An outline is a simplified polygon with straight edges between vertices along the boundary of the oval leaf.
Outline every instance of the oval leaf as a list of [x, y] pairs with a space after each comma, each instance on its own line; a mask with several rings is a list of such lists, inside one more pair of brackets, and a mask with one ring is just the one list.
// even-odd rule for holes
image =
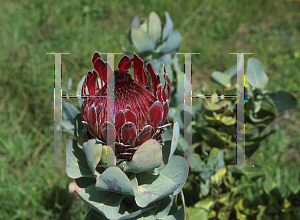
[[155, 41], [145, 32], [140, 29], [136, 28], [134, 28], [133, 30], [132, 28], [131, 35], [132, 41], [134, 45], [138, 50], [140, 52], [145, 52], [152, 51], [154, 50], [156, 45], [155, 46]]
[[282, 112], [288, 109], [296, 108], [297, 104], [297, 101], [295, 97], [291, 94], [287, 92], [283, 91], [277, 91], [276, 93], [270, 94], [269, 95], [274, 102], [277, 110], [278, 112]]
[[81, 122], [85, 120], [83, 118], [80, 112], [74, 119], [75, 130], [74, 131], [74, 135], [77, 140], [79, 145], [82, 147], [84, 142], [85, 142], [89, 139], [88, 138], [84, 131], [85, 129], [85, 127], [83, 123]]
[[77, 86], [76, 91], [76, 95], [78, 99], [79, 106], [83, 105], [82, 104], [82, 98], [81, 96], [82, 86], [85, 79], [85, 76], [83, 76]]
[[151, 12], [149, 16], [149, 23], [148, 32], [151, 38], [155, 41], [157, 41], [161, 36], [161, 22], [159, 17], [155, 12]]
[[86, 156], [87, 162], [92, 172], [94, 173], [97, 166], [100, 161], [102, 152], [102, 144], [98, 143], [96, 143], [96, 139], [91, 139], [89, 140], [83, 144], [83, 150]]
[[138, 206], [142, 207], [146, 207], [150, 203], [163, 198], [171, 194], [177, 189], [180, 184], [178, 184], [170, 179], [162, 175], [156, 175], [149, 173], [145, 172], [147, 173], [140, 173], [136, 174], [137, 181], [138, 185], [138, 192], [135, 197], [135, 200]]
[[162, 162], [162, 153], [161, 146], [156, 140], [152, 139], [150, 139], [142, 144], [136, 151], [133, 156], [132, 161], [126, 164], [124, 170], [124, 172], [132, 172], [136, 173], [149, 171], [153, 171], [154, 169], [155, 168], [160, 166]]
[[131, 23], [131, 29], [136, 28], [138, 28], [140, 25], [140, 20], [138, 16], [136, 15], [133, 19]]
[[160, 176], [161, 175], [171, 180], [177, 184], [180, 184], [178, 188], [174, 191], [173, 195], [175, 195], [180, 192], [180, 191], [185, 183], [188, 175], [189, 169], [188, 163], [187, 162], [183, 157], [179, 156], [174, 156], [172, 157], [171, 157], [169, 162], [167, 166], [160, 172]]
[[232, 125], [236, 123], [236, 119], [233, 117], [228, 116], [224, 116], [221, 118], [221, 122], [226, 125], [228, 125], [226, 126]]
[[82, 149], [77, 146], [77, 141], [73, 139], [69, 139], [67, 140], [66, 149], [66, 172], [69, 177], [75, 179], [84, 176], [94, 176], [89, 167], [84, 153]]
[[76, 108], [72, 105], [68, 103], [64, 102], [62, 104], [63, 107], [62, 110], [64, 120], [67, 120], [72, 122], [73, 124], [73, 120], [78, 113], [79, 113]]
[[86, 204], [100, 212], [104, 214], [106, 218], [110, 219], [114, 219], [116, 217], [119, 210], [121, 201], [122, 201], [125, 196], [126, 195], [111, 193], [113, 192], [103, 191], [99, 192], [95, 187], [96, 186], [91, 186], [78, 193], [76, 192], [78, 195]]
[[168, 13], [169, 12], [165, 12], [166, 22], [163, 29], [162, 41], [164, 41], [169, 36], [173, 29], [173, 23]]
[[231, 87], [230, 77], [229, 76], [217, 71], [213, 72], [211, 79], [213, 79], [211, 80], [225, 87]]
[[96, 189], [102, 191], [106, 191], [113, 192], [117, 194], [131, 195], [134, 196], [134, 193], [129, 179], [124, 172], [122, 172], [120, 168], [116, 167], [110, 167], [103, 172], [98, 179], [96, 183]]
[[169, 159], [172, 157], [174, 152], [175, 152], [179, 139], [180, 134], [180, 130], [179, 125], [177, 121], [175, 121], [173, 127], [173, 133], [171, 147]]
[[181, 40], [181, 36], [178, 30], [174, 30], [176, 31], [173, 31], [171, 35], [169, 36], [167, 40], [163, 45], [162, 50], [161, 48], [161, 53], [168, 53], [176, 49], [180, 46]]
[[253, 86], [257, 88], [264, 88], [268, 82], [268, 78], [265, 72], [264, 68], [260, 62], [260, 61], [255, 58], [250, 58], [247, 63], [247, 68], [246, 73], [245, 75], [248, 82]]
[[116, 159], [114, 151], [112, 147], [110, 146], [102, 145], [102, 153], [101, 157], [100, 162], [101, 165], [98, 165], [99, 167], [103, 166], [104, 167], [108, 167], [116, 165]]

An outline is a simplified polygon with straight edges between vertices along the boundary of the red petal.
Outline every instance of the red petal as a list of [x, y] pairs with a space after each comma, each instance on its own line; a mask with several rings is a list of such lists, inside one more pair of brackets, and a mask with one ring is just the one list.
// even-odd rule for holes
[[100, 59], [100, 55], [96, 50], [95, 52], [92, 59], [92, 63], [93, 65], [98, 58]]
[[94, 96], [95, 94], [95, 87], [97, 79], [97, 75], [96, 72], [92, 71], [94, 72], [88, 72], [88, 74], [86, 78], [87, 78], [87, 84], [89, 95], [90, 96]]
[[138, 82], [142, 84], [142, 86], [146, 77], [147, 77], [145, 71], [143, 71], [143, 68], [144, 62], [138, 55], [134, 53], [134, 58], [130, 59], [134, 61], [134, 81], [136, 80], [136, 76], [138, 78]]
[[131, 122], [135, 124], [136, 127], [137, 125], [137, 118], [136, 114], [132, 111], [128, 109], [125, 110], [125, 115], [126, 123], [129, 122]]
[[[81, 96], [86, 96], [86, 92], [87, 80], [87, 75], [88, 75], [87, 73], [82, 86]], [[84, 99], [85, 99], [85, 97], [81, 97]]]
[[163, 107], [164, 115], [163, 113], [163, 118], [161, 123], [165, 123], [163, 122], [167, 119], [169, 108], [168, 101], [166, 101]]
[[154, 86], [156, 89], [155, 83], [157, 80], [157, 76], [158, 76], [155, 72], [150, 62], [147, 64], [147, 69], [150, 74], [152, 82], [151, 85], [151, 89], [150, 91], [152, 92]]
[[129, 66], [128, 63], [130, 60], [130, 58], [129, 57], [125, 55], [126, 56], [123, 56], [119, 62], [118, 67], [118, 69], [124, 72], [125, 72], [130, 68], [131, 62]]
[[98, 77], [98, 73], [94, 70], [91, 72], [94, 72], [92, 73], [96, 75], [96, 79], [97, 89], [100, 89], [98, 79], [97, 75]]
[[156, 128], [158, 124], [160, 124], [163, 118], [163, 109], [162, 105], [159, 101], [155, 101], [157, 102], [154, 102], [152, 106], [150, 108], [148, 113], [149, 119], [150, 122], [154, 130]]
[[87, 118], [87, 122], [90, 126], [90, 127], [94, 128], [96, 121], [96, 115], [95, 108], [94, 106], [90, 106], [88, 109]]
[[96, 60], [94, 64], [94, 68], [97, 72], [100, 78], [101, 82], [101, 88], [103, 85], [104, 82], [105, 84], [104, 79], [104, 73], [105, 75], [104, 71], [106, 67], [106, 63], [102, 60], [100, 58], [96, 59]]
[[114, 140], [115, 135], [114, 134], [114, 125], [107, 121], [102, 125], [102, 134], [105, 141], [107, 144], [107, 140], [109, 139]]
[[116, 113], [115, 120], [115, 127], [118, 134], [120, 128], [125, 124], [125, 113], [124, 115], [123, 111], [119, 111]]
[[147, 80], [147, 76], [145, 71], [143, 67], [142, 68], [138, 70], [137, 74], [138, 82], [144, 86], [146, 86], [148, 78]]
[[107, 65], [106, 68], [104, 70], [104, 77], [103, 80], [105, 84], [107, 82], [107, 78], [108, 74], [113, 74], [114, 72], [108, 63], [105, 64]]
[[132, 145], [136, 139], [137, 135], [137, 132], [136, 127], [133, 123], [129, 122], [125, 124], [124, 124], [122, 128], [121, 129], [121, 138], [124, 144], [127, 145]]
[[159, 84], [158, 87], [156, 94], [157, 99], [161, 102], [162, 105], [163, 103], [163, 91], [162, 84]]
[[148, 125], [144, 127], [142, 132], [140, 132], [138, 136], [139, 144], [140, 145], [146, 141], [147, 140], [151, 138], [152, 134], [151, 135], [152, 131], [152, 126], [150, 125]]

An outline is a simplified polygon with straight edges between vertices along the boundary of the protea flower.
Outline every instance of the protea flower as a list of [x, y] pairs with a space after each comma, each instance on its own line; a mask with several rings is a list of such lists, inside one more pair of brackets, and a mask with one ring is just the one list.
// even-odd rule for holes
[[[164, 72], [165, 86], [160, 83], [159, 75], [155, 73], [154, 69], [149, 62], [146, 66], [151, 78], [151, 87], [147, 87], [147, 75], [143, 65], [145, 62], [136, 55], [131, 59], [125, 55], [120, 60], [118, 66], [118, 70], [114, 71], [115, 81], [115, 109], [115, 123], [113, 124], [107, 121], [107, 100], [106, 96], [107, 84], [107, 71], [110, 67], [107, 63], [100, 59], [99, 53], [95, 52], [92, 61], [94, 69], [86, 75], [83, 85], [82, 90], [83, 103], [81, 107], [81, 112], [89, 133], [93, 137], [97, 139], [104, 144], [106, 144], [108, 129], [113, 129], [115, 135], [114, 140], [115, 154], [118, 162], [123, 161], [130, 161], [134, 153], [142, 143], [151, 138], [160, 141], [161, 134], [164, 130], [163, 124], [167, 117], [169, 109], [168, 101], [171, 90], [170, 80], [164, 67]], [[131, 66], [132, 61], [134, 64], [134, 78], [133, 80], [128, 70]], [[101, 86], [99, 85], [98, 76], [99, 76]], [[86, 92], [86, 86], [88, 90], [88, 95]]]

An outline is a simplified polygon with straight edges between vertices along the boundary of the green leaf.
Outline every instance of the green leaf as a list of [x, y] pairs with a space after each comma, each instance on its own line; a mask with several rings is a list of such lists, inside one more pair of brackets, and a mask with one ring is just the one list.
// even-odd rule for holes
[[287, 92], [283, 91], [277, 91], [276, 93], [270, 94], [269, 93], [270, 98], [274, 101], [276, 108], [278, 112], [282, 112], [288, 109], [296, 108], [297, 104], [297, 101], [295, 97], [291, 94]]
[[80, 112], [74, 119], [74, 125], [75, 129], [74, 131], [74, 135], [77, 140], [79, 145], [82, 146], [84, 142], [88, 141], [88, 138], [84, 131], [85, 129], [85, 127], [83, 123], [81, 122], [85, 120], [83, 118]]
[[254, 108], [254, 113], [258, 113], [260, 111], [261, 107], [262, 101], [256, 101], [254, 102], [255, 110]]
[[161, 145], [155, 140], [154, 139], [150, 139], [142, 144], [136, 151], [133, 156], [132, 161], [129, 162], [125, 165], [124, 172], [133, 172], [137, 173], [142, 172], [153, 171], [153, 170], [161, 165], [163, 160], [162, 155]]
[[196, 203], [194, 207], [190, 207], [189, 210], [190, 215], [190, 219], [208, 219], [208, 218], [210, 211], [210, 210], [214, 203], [212, 199], [208, 198], [205, 199], [200, 201]]
[[86, 156], [87, 162], [92, 172], [94, 173], [98, 164], [100, 161], [102, 153], [102, 144], [100, 143], [96, 143], [96, 139], [91, 139], [89, 140], [83, 144], [83, 150]]
[[[205, 99], [204, 106], [205, 108], [211, 111], [215, 111], [220, 110], [223, 106], [220, 104], [215, 104], [211, 102], [207, 99]], [[215, 99], [217, 98], [213, 98], [212, 101]]]
[[129, 179], [127, 176], [120, 168], [116, 167], [109, 167], [101, 174], [96, 183], [96, 189], [102, 191], [107, 191], [112, 192], [118, 194], [130, 195], [134, 196], [134, 193]]
[[155, 218], [157, 219], [161, 219], [167, 216], [170, 210], [172, 203], [172, 199], [174, 196], [175, 195], [170, 195], [156, 202], [156, 208], [153, 210], [155, 214]]
[[184, 121], [183, 123], [184, 115], [184, 109], [185, 111], [184, 106], [185, 108], [184, 104], [180, 104], [176, 109], [175, 113], [174, 118], [173, 120], [178, 122], [179, 127], [180, 129], [184, 129]]
[[180, 134], [180, 130], [179, 125], [177, 121], [175, 121], [173, 127], [173, 133], [172, 138], [171, 149], [169, 159], [170, 161], [170, 159], [173, 155], [175, 151], [178, 144]]
[[63, 118], [68, 121], [73, 122], [74, 119], [77, 114], [79, 113], [76, 108], [72, 105], [68, 103], [64, 102], [62, 103], [63, 109], [62, 108]]
[[218, 213], [218, 219], [227, 219], [225, 220], [229, 219], [230, 213], [230, 211], [225, 209], [221, 209]]
[[225, 71], [224, 74], [225, 74], [231, 78], [235, 75], [237, 74], [237, 66], [235, 66]]
[[189, 158], [188, 159], [189, 165], [191, 169], [191, 171], [196, 172], [201, 172], [202, 169], [205, 164], [201, 159], [199, 155], [200, 154], [193, 153], [191, 157]]
[[106, 218], [99, 212], [94, 209], [90, 208], [85, 218], [85, 220], [106, 220]]
[[265, 176], [266, 177], [265, 180], [263, 184], [263, 188], [264, 190], [274, 202], [276, 209], [280, 209], [280, 205], [279, 204], [284, 201], [283, 200], [282, 196], [278, 188], [276, 183], [273, 181], [272, 176], [272, 170], [270, 167], [266, 166], [264, 166], [263, 169]]
[[116, 159], [114, 151], [112, 147], [110, 146], [102, 145], [102, 153], [100, 161], [100, 164], [108, 167], [113, 166], [117, 165], [116, 164]]
[[155, 206], [155, 204], [152, 204], [148, 206], [147, 207], [142, 209], [135, 204], [125, 205], [124, 201], [122, 201], [120, 207], [120, 209], [116, 218], [116, 219], [123, 220], [135, 219], [140, 219], [141, 216], [142, 218], [142, 214], [151, 211], [152, 213], [151, 208], [152, 210]]
[[140, 26], [140, 20], [138, 16], [136, 15], [133, 19], [131, 23], [131, 29], [135, 28], [139, 28]]
[[173, 194], [175, 195], [175, 194], [179, 193], [186, 181], [189, 170], [189, 167], [187, 161], [182, 157], [178, 156], [174, 156], [172, 157], [171, 157], [168, 164], [160, 173], [160, 175], [162, 175], [166, 177], [176, 183], [180, 183], [180, 186], [175, 190]]
[[83, 76], [77, 86], [76, 93], [78, 100], [79, 106], [83, 105], [82, 104], [82, 99], [81, 95], [82, 87], [85, 77], [86, 76]]
[[180, 130], [179, 127], [178, 122], [175, 121], [173, 127], [173, 134], [170, 132], [172, 132], [171, 129], [168, 128], [162, 135], [162, 137], [164, 144], [162, 147], [163, 162], [162, 163], [158, 168], [155, 168], [154, 173], [157, 174], [168, 164], [169, 160], [175, 151], [177, 146], [180, 134]]
[[176, 54], [173, 59], [173, 62], [175, 70], [177, 74], [181, 73], [181, 69], [178, 62], [178, 57]]
[[99, 191], [94, 187], [96, 186], [91, 186], [78, 193], [76, 192], [81, 199], [88, 205], [94, 209], [104, 214], [106, 218], [110, 219], [114, 219], [117, 215], [119, 210], [121, 201], [122, 201], [125, 196], [125, 195], [120, 194], [116, 194], [108, 191]]
[[265, 72], [264, 68], [260, 62], [260, 61], [255, 58], [249, 58], [247, 64], [247, 68], [245, 76], [247, 80], [253, 87], [260, 88], [265, 88], [268, 82], [268, 78]]
[[230, 198], [231, 192], [226, 192], [228, 193], [221, 194], [217, 200], [217, 202], [222, 204], [226, 206], [230, 206], [231, 203]]
[[263, 123], [268, 124], [272, 122], [275, 118], [275, 114], [273, 112], [263, 109], [261, 109], [257, 114], [257, 116], [254, 116], [252, 110], [249, 110], [249, 116], [252, 121], [252, 122], [256, 123], [265, 122]]
[[73, 131], [72, 136], [74, 133], [74, 126], [71, 121], [65, 120], [64, 120], [61, 122], [63, 129]]
[[149, 204], [155, 201], [163, 198], [171, 194], [179, 187], [180, 183], [177, 183], [168, 178], [163, 175], [156, 175], [149, 173], [143, 172], [145, 173], [137, 173], [136, 175], [138, 186], [138, 192], [135, 196], [135, 200], [137, 205], [141, 207], [145, 207]]
[[[172, 59], [170, 55], [171, 54], [166, 54], [162, 56], [157, 59], [152, 63], [151, 63], [155, 71], [156, 72], [160, 75], [160, 79], [163, 79], [163, 71], [160, 71], [163, 65], [163, 63], [167, 64], [172, 65]], [[173, 73], [171, 72], [167, 72], [169, 76]]]
[[146, 33], [148, 33], [148, 19], [147, 19], [140, 25], [140, 29]]
[[200, 127], [199, 130], [202, 137], [210, 146], [215, 147], [224, 147], [224, 146], [227, 142], [225, 138], [222, 137], [214, 128], [208, 127]]
[[175, 50], [176, 49], [180, 46], [181, 38], [181, 36], [178, 30], [174, 30], [176, 31], [173, 31], [171, 35], [170, 35], [165, 43], [164, 42], [161, 50], [161, 53], [168, 53]]
[[75, 179], [84, 176], [94, 176], [89, 167], [84, 153], [82, 149], [77, 146], [77, 141], [73, 139], [69, 139], [67, 140], [66, 149], [66, 172], [69, 177]]
[[238, 186], [232, 188], [231, 192], [232, 192], [231, 198], [234, 198], [236, 195], [243, 194], [247, 191], [245, 190], [253, 185], [250, 184], [241, 184], [237, 185]]
[[173, 29], [173, 23], [168, 13], [169, 12], [165, 12], [166, 22], [163, 29], [162, 41], [163, 41], [169, 36]]
[[257, 216], [256, 217], [257, 220], [271, 220], [273, 219], [272, 216], [269, 216], [264, 213], [267, 208], [267, 206], [262, 205], [258, 205], [259, 212]]
[[226, 175], [226, 171], [227, 171], [225, 167], [221, 167], [223, 168], [218, 169], [215, 174], [211, 176], [211, 181], [215, 184], [216, 184], [222, 181], [222, 178]]
[[228, 172], [233, 173], [237, 173], [245, 175], [249, 181], [254, 180], [262, 176], [263, 175], [263, 171], [261, 167], [260, 167], [254, 166], [256, 167], [230, 167], [228, 170]]
[[[184, 73], [182, 72], [178, 73], [177, 74], [177, 84], [175, 97], [176, 103], [175, 101], [175, 106], [176, 106], [183, 102], [184, 100]], [[183, 108], [181, 109], [184, 109], [184, 105]], [[179, 105], [177, 108], [178, 109]], [[176, 121], [178, 121], [177, 119]]]
[[213, 73], [211, 79], [213, 81], [225, 87], [231, 87], [230, 77], [227, 75], [217, 71], [216, 71], [214, 72]]
[[210, 186], [208, 181], [204, 183], [204, 182], [201, 181], [200, 184], [200, 191], [203, 196], [207, 196], [210, 190]]
[[212, 165], [208, 164], [207, 164], [204, 166], [203, 167], [200, 173], [201, 177], [204, 181], [205, 182], [209, 181], [211, 176], [215, 173], [215, 171]]
[[152, 51], [154, 50], [156, 45], [155, 46], [155, 41], [153, 41], [149, 35], [145, 32], [140, 29], [136, 28], [135, 28], [131, 30], [131, 35], [132, 41], [134, 45], [138, 50], [139, 52], [143, 52]]
[[62, 131], [70, 135], [74, 136], [74, 126], [71, 121], [63, 120], [61, 123], [62, 127]]
[[226, 125], [228, 126], [233, 125], [236, 123], [236, 119], [233, 117], [228, 116], [224, 116], [221, 118], [221, 122]]
[[156, 41], [161, 38], [161, 22], [159, 17], [155, 12], [151, 12], [149, 16], [149, 21], [148, 32], [150, 37], [155, 41]]
[[184, 220], [185, 216], [184, 215], [184, 208], [182, 205], [179, 210], [178, 210], [176, 214], [172, 215], [169, 215], [162, 219], [165, 220]]
[[234, 206], [236, 213], [236, 215], [237, 219], [242, 220], [247, 220], [247, 216], [240, 211], [243, 207], [242, 206], [243, 199], [240, 199]]
[[92, 185], [95, 185], [96, 184], [96, 180], [95, 177], [81, 177], [76, 179], [75, 180], [75, 181], [78, 187], [82, 188], [86, 188]]
[[172, 205], [168, 214], [169, 215], [175, 215], [178, 211], [177, 201], [178, 195], [176, 195], [172, 197]]
[[262, 125], [264, 124], [259, 124], [257, 125], [245, 130], [245, 139], [248, 140], [253, 140], [258, 137], [260, 133], [259, 128], [260, 127], [266, 127]]

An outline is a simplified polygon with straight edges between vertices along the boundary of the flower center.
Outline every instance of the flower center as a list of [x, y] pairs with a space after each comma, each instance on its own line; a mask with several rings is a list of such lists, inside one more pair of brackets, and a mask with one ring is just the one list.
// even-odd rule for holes
[[[135, 113], [139, 122], [138, 123], [139, 131], [141, 131], [143, 127], [149, 123], [148, 115], [148, 111], [151, 106], [157, 99], [148, 89], [132, 79], [132, 78], [128, 71], [125, 72], [118, 70], [114, 71], [115, 79], [115, 113], [126, 108], [127, 105], [129, 105], [131, 110]], [[93, 100], [95, 107], [101, 103], [103, 104], [103, 110], [107, 107], [107, 98], [97, 98]], [[103, 88], [96, 92], [96, 95], [106, 95], [107, 83], [102, 87]], [[104, 113], [106, 116], [106, 111], [101, 111], [99, 114]]]

